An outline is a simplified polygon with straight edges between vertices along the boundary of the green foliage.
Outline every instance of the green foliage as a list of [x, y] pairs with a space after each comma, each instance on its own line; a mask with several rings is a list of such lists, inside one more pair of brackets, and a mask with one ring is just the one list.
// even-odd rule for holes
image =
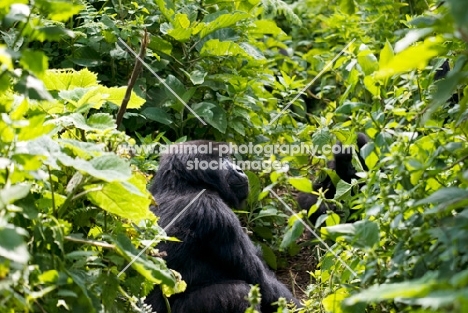
[[[150, 177], [144, 174], [157, 168], [157, 148], [164, 143], [200, 138], [258, 144], [310, 145], [318, 150], [313, 153], [291, 153], [287, 151], [236, 156], [243, 160], [288, 162], [280, 168], [247, 172], [252, 190], [244, 210], [236, 212], [261, 246], [266, 262], [274, 269], [286, 266], [286, 258], [297, 255], [303, 245], [306, 228], [297, 218], [310, 216], [322, 203], [336, 205], [338, 212], [329, 212], [313, 225], [335, 252], [319, 250], [319, 268], [309, 270], [314, 283], [307, 287], [306, 312], [467, 312], [467, 287], [468, 181], [466, 144], [468, 61], [466, 55], [468, 39], [467, 19], [468, 5], [465, 0], [434, 1], [349, 0], [253, 1], [79, 1], [38, 0], [34, 2], [5, 0], [0, 3], [0, 268], [2, 308], [7, 312], [81, 311], [144, 312], [149, 310], [141, 300], [155, 285], [169, 295], [185, 290], [184, 278], [167, 268], [153, 245], [166, 238], [149, 208], [153, 200], [145, 188]], [[373, 140], [360, 151], [370, 170], [359, 181], [343, 182], [326, 166], [333, 153], [324, 148], [338, 140], [345, 144], [355, 144], [357, 131], [363, 131]], [[135, 59], [119, 40], [138, 50], [144, 28], [151, 38], [144, 60], [152, 71], [143, 70], [133, 89], [121, 130], [116, 129], [114, 117], [122, 101]], [[292, 217], [283, 204], [296, 208], [292, 193], [298, 190], [320, 196], [317, 205]], [[338, 188], [334, 199], [324, 199], [325, 190], [313, 190], [313, 181], [328, 174]], [[451, 70], [439, 81], [433, 77], [447, 58]], [[255, 286], [249, 295], [252, 313], [261, 296]], [[136, 151], [130, 147], [137, 143], [153, 148]], [[362, 220], [354, 223], [342, 224], [351, 216]], [[283, 300], [278, 311], [290, 312]], [[147, 252], [136, 257], [149, 244]], [[130, 261], [131, 267], [120, 273]], [[362, 181], [366, 186], [357, 192]]]

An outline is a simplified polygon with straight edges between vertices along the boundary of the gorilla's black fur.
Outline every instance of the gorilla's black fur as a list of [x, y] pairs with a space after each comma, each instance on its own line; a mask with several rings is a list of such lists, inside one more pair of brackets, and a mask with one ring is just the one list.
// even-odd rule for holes
[[[335, 171], [340, 178], [350, 184], [352, 179], [358, 179], [357, 172], [352, 163], [352, 157], [353, 159], [352, 151], [347, 149], [340, 149], [341, 152], [334, 154], [334, 160], [328, 162], [327, 167]], [[336, 193], [336, 188], [331, 179], [328, 175], [324, 180], [313, 185], [313, 190], [316, 191], [322, 188], [325, 192], [325, 199], [333, 199]], [[317, 195], [301, 192], [298, 194], [296, 199], [301, 209], [305, 210], [309, 210], [311, 206], [317, 203], [318, 199]], [[314, 224], [321, 215], [325, 214], [329, 210], [334, 211], [337, 209], [334, 205], [322, 202], [320, 206], [308, 219]], [[369, 139], [364, 133], [358, 133], [357, 135], [358, 157], [363, 169], [366, 171], [368, 170], [364, 160], [359, 153], [363, 146], [368, 143]], [[341, 142], [337, 142], [337, 145], [342, 146]]]
[[[159, 206], [153, 210], [158, 217], [160, 226], [165, 227], [174, 221], [167, 230], [168, 235], [178, 238], [181, 242], [162, 242], [157, 248], [167, 253], [166, 260], [168, 267], [179, 272], [188, 285], [186, 291], [168, 298], [173, 313], [243, 313], [248, 306], [246, 298], [251, 285], [258, 284], [262, 295], [262, 301], [259, 310], [264, 313], [275, 311], [275, 307], [270, 304], [282, 297], [299, 304], [288, 289], [276, 279], [272, 272], [268, 270], [262, 259], [258, 250], [242, 229], [238, 219], [230, 207], [239, 208], [249, 195], [248, 177], [230, 161], [229, 155], [218, 155], [222, 144], [208, 141], [192, 141], [177, 145], [179, 151], [162, 154], [159, 167], [150, 190]], [[156, 289], [147, 297], [147, 301], [157, 313], [168, 312], [160, 289]], [[210, 165], [226, 165], [225, 169], [188, 169], [194, 166], [197, 161], [215, 162]], [[213, 153], [196, 153], [192, 151], [180, 151], [191, 146], [199, 148], [211, 145]], [[202, 189], [206, 189], [177, 219], [176, 216], [199, 194]]]

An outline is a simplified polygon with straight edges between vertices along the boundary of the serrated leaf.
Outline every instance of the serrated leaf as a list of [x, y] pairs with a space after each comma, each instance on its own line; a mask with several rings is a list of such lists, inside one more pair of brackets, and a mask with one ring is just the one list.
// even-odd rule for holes
[[99, 171], [99, 175], [97, 177], [95, 171], [93, 176], [100, 178], [106, 181], [119, 181], [128, 179], [131, 175], [131, 171], [129, 165], [125, 160], [114, 154], [108, 153], [91, 159], [89, 163], [93, 166], [95, 170]]
[[115, 120], [114, 119], [110, 114], [106, 113], [95, 113], [88, 118], [87, 123], [92, 129], [97, 130], [107, 130], [116, 128]]
[[98, 185], [89, 185], [84, 188], [88, 191], [87, 197], [91, 202], [106, 211], [126, 219], [128, 219], [138, 224], [142, 219], [155, 219], [154, 214], [149, 209], [151, 202], [149, 193], [145, 192], [143, 197], [130, 191], [121, 182], [112, 182], [110, 183], [106, 183], [100, 186]]
[[318, 147], [320, 148], [328, 144], [332, 141], [332, 136], [329, 130], [321, 128], [317, 131], [314, 132], [312, 136], [312, 141], [313, 145]]
[[45, 75], [43, 80], [45, 85], [48, 90], [55, 90], [59, 91], [66, 90], [71, 90], [77, 88], [81, 88], [92, 87], [98, 85], [97, 74], [91, 72], [86, 68], [79, 71], [71, 70], [58, 70], [56, 69], [48, 70]]

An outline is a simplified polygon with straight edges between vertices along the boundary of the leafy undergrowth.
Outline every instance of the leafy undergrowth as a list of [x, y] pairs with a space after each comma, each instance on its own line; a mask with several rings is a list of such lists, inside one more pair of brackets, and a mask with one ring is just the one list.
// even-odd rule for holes
[[[186, 284], [178, 274], [167, 268], [157, 249], [158, 241], [167, 239], [149, 210], [152, 198], [145, 188], [158, 164], [157, 150], [161, 144], [192, 139], [206, 139], [264, 146], [268, 144], [311, 145], [320, 152], [313, 154], [283, 151], [237, 155], [242, 160], [283, 162], [281, 168], [252, 170], [248, 173], [251, 186], [247, 207], [237, 214], [262, 249], [266, 262], [305, 301], [307, 312], [468, 312], [468, 258], [466, 247], [468, 233], [467, 108], [468, 57], [468, 3], [464, 0], [358, 0], [302, 0], [289, 3], [278, 0], [220, 1], [199, 2], [162, 0], [112, 1], [84, 0], [79, 2], [42, 0], [1, 0], [0, 7], [0, 304], [3, 312], [148, 312], [142, 301], [152, 288], [161, 286], [167, 295], [183, 291]], [[337, 141], [354, 145], [357, 131], [365, 132], [372, 141], [360, 151], [370, 171], [348, 185], [325, 167], [332, 154], [322, 148]], [[297, 210], [294, 192], [312, 192], [341, 208], [339, 214], [331, 212], [318, 221], [316, 230], [334, 251], [335, 256], [318, 243], [283, 205]], [[325, 199], [322, 190], [312, 190], [312, 181], [328, 173], [337, 185], [336, 199]], [[143, 56], [146, 65], [138, 77], [130, 80], [136, 57], [124, 45], [138, 51], [145, 35], [150, 39]], [[316, 207], [297, 213], [306, 220]], [[343, 223], [350, 214], [360, 220], [354, 223]], [[115, 121], [119, 111], [124, 116], [121, 124]], [[358, 193], [359, 182], [366, 184]]]

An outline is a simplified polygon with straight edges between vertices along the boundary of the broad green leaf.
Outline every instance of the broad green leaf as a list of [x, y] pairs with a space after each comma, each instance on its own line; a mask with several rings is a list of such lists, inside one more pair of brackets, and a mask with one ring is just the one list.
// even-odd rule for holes
[[93, 176], [97, 177], [109, 182], [114, 181], [122, 181], [128, 179], [131, 175], [131, 171], [128, 163], [123, 159], [112, 153], [108, 153], [97, 157], [93, 158], [89, 163], [93, 166], [95, 170], [99, 171], [99, 175], [96, 176], [97, 172], [92, 171]]
[[48, 70], [43, 80], [45, 85], [48, 90], [56, 90], [60, 91], [65, 90], [71, 90], [77, 88], [83, 88], [90, 87], [98, 85], [97, 74], [91, 72], [86, 68], [79, 71], [69, 69], [65, 70], [58, 70], [56, 69]]
[[233, 25], [242, 20], [250, 19], [250, 15], [246, 13], [236, 12], [237, 13], [224, 14], [218, 17], [213, 21], [209, 22], [199, 33], [199, 35], [200, 39], [205, 38], [204, 37], [213, 32], [219, 29], [229, 27]]
[[440, 37], [430, 37], [423, 42], [409, 48], [397, 54], [394, 58], [390, 60], [388, 64], [379, 70], [376, 74], [376, 78], [381, 79], [385, 79], [397, 74], [419, 69], [424, 69], [432, 58], [436, 57], [436, 56], [445, 54], [446, 48], [442, 45], [443, 39]]
[[312, 141], [313, 145], [318, 147], [320, 148], [332, 142], [332, 135], [329, 130], [328, 128], [320, 128], [312, 134]]
[[48, 60], [44, 52], [40, 51], [34, 51], [29, 49], [22, 52], [20, 60], [20, 64], [26, 69], [30, 70], [32, 72], [36, 75], [41, 77], [43, 73], [47, 70], [48, 66]]
[[430, 196], [415, 203], [415, 207], [416, 206], [433, 203], [433, 204], [437, 204], [433, 209], [425, 210], [424, 214], [431, 214], [438, 213], [444, 211], [449, 211], [458, 209], [466, 207], [468, 204], [468, 190], [462, 189], [455, 187], [449, 187], [447, 188], [443, 188], [438, 190], [432, 194]]
[[114, 119], [110, 114], [106, 113], [95, 113], [88, 118], [87, 123], [92, 129], [99, 130], [107, 130], [111, 129], [116, 128], [115, 120]]
[[248, 176], [250, 191], [247, 201], [249, 205], [253, 205], [258, 202], [258, 197], [260, 193], [261, 189], [261, 184], [259, 179], [256, 174], [250, 171], [247, 171], [246, 174]]
[[163, 0], [154, 0], [154, 1], [157, 5], [160, 11], [167, 20], [171, 22], [173, 21], [174, 13], [174, 9], [170, 4], [173, 6], [172, 2], [167, 1]]
[[45, 125], [45, 121], [47, 117], [46, 115], [37, 115], [28, 119], [29, 125], [25, 127], [21, 128], [17, 136], [18, 140], [22, 141], [26, 141], [34, 139], [49, 133], [53, 131], [55, 127], [54, 125], [50, 124]]
[[339, 199], [350, 192], [352, 188], [353, 185], [349, 184], [346, 182], [340, 179], [337, 184], [336, 187], [336, 192], [334, 198], [335, 199]]
[[300, 220], [298, 219], [297, 218], [291, 228], [289, 228], [287, 232], [286, 232], [280, 245], [280, 249], [284, 250], [288, 247], [299, 238], [302, 234], [304, 230], [304, 226]]
[[249, 31], [250, 33], [257, 34], [270, 34], [275, 36], [283, 33], [283, 30], [277, 26], [277, 24], [272, 20], [258, 20], [253, 22], [254, 27], [252, 27]]
[[73, 125], [76, 128], [81, 129], [87, 131], [99, 131], [106, 130], [116, 128], [115, 121], [112, 116], [106, 113], [96, 113], [90, 116], [90, 118], [86, 121], [83, 115], [76, 113], [71, 114], [62, 116], [49, 122], [55, 125], [60, 125], [63, 127], [69, 127]]
[[171, 55], [173, 47], [171, 43], [170, 42], [165, 40], [158, 36], [152, 35], [150, 33], [150, 41], [148, 45], [148, 47], [154, 51], [162, 52], [163, 53], [169, 55]]
[[312, 183], [308, 178], [304, 177], [290, 177], [289, 179], [288, 177], [288, 182], [296, 189], [303, 192], [308, 193], [312, 192], [313, 188], [312, 187]]
[[187, 42], [191, 37], [192, 33], [192, 29], [176, 28], [167, 31], [167, 34], [174, 38], [176, 40], [180, 42]]
[[158, 122], [165, 125], [169, 125], [173, 123], [172, 122], [171, 115], [167, 113], [164, 109], [155, 107], [147, 107], [140, 113], [148, 119], [154, 121]]
[[339, 215], [335, 213], [330, 213], [332, 214], [328, 214], [326, 221], [325, 219], [326, 225], [327, 226], [332, 226], [336, 225], [340, 223], [340, 217]]
[[144, 219], [155, 219], [154, 214], [149, 209], [151, 202], [150, 198], [151, 196], [148, 191], [142, 191], [137, 184], [141, 184], [142, 178], [134, 175], [128, 182], [137, 187], [138, 193], [131, 192], [128, 187], [124, 186], [121, 182], [116, 182], [106, 183], [99, 185], [89, 185], [84, 188], [88, 191], [86, 194], [89, 200], [106, 211], [137, 223]]
[[189, 76], [191, 81], [194, 85], [198, 85], [203, 84], [205, 78], [207, 74], [207, 72], [204, 72], [197, 70], [193, 71], [189, 74]]
[[214, 113], [212, 117], [206, 117], [204, 118], [205, 122], [209, 124], [215, 128], [219, 131], [224, 134], [226, 132], [227, 124], [227, 120], [226, 113], [224, 109], [218, 106], [215, 107], [210, 110]]
[[239, 55], [247, 57], [251, 56], [235, 42], [227, 41], [222, 42], [218, 39], [213, 39], [206, 41], [201, 50], [201, 56], [207, 56], [211, 55], [216, 56], [235, 56]]
[[380, 95], [380, 83], [377, 81], [371, 76], [368, 76], [364, 77], [364, 84], [367, 90], [375, 97], [379, 97]]
[[240, 47], [253, 58], [257, 60], [265, 60], [265, 58], [262, 52], [260, 51], [255, 47], [247, 43], [243, 42], [239, 44]]
[[[123, 99], [124, 99], [127, 88], [126, 85], [122, 87], [113, 87], [109, 88], [101, 87], [100, 90], [101, 92], [105, 93], [105, 97], [103, 94], [103, 98], [107, 101], [111, 102], [119, 106], [121, 105]], [[141, 107], [146, 101], [146, 100], [140, 97], [133, 91], [131, 93], [131, 97], [127, 105], [127, 109], [137, 109]], [[97, 108], [99, 107], [94, 107]]]
[[392, 47], [388, 40], [385, 43], [385, 44], [380, 53], [379, 64], [379, 68], [383, 68], [393, 59], [394, 55], [395, 55]]
[[[78, 88], [71, 90], [60, 91], [59, 95], [62, 99], [66, 100], [78, 108], [83, 107], [89, 104], [95, 109], [99, 109], [106, 101], [111, 102], [118, 106], [121, 105], [126, 93], [127, 87], [114, 87], [94, 86], [96, 87], [84, 88]], [[145, 103], [144, 99], [138, 96], [132, 91], [130, 99], [127, 105], [127, 109], [140, 108]]]
[[261, 243], [260, 246], [261, 246], [263, 258], [268, 265], [268, 266], [274, 270], [278, 269], [277, 268], [277, 258], [273, 250], [267, 245], [263, 243]]
[[216, 105], [212, 103], [208, 102], [202, 102], [192, 105], [193, 112], [194, 111], [198, 116], [202, 117], [207, 118], [212, 118], [213, 116], [213, 114], [212, 109], [216, 107]]
[[331, 238], [335, 240], [339, 237], [344, 237], [352, 245], [359, 248], [371, 248], [379, 243], [379, 227], [376, 223], [371, 221], [363, 220], [364, 221], [359, 221], [352, 224], [340, 224], [332, 226], [329, 226], [324, 229], [324, 233], [328, 234]]
[[359, 302], [373, 303], [388, 300], [392, 300], [396, 298], [412, 298], [423, 297], [428, 294], [433, 287], [435, 280], [434, 274], [430, 273], [421, 279], [399, 283], [389, 284], [375, 285], [352, 296], [344, 301], [345, 305], [352, 305]]
[[349, 293], [346, 288], [341, 288], [325, 297], [322, 301], [322, 304], [326, 312], [340, 313], [344, 313], [343, 308], [342, 310], [341, 305], [343, 301], [349, 294]]
[[188, 18], [186, 14], [177, 13], [175, 16], [173, 24], [175, 28], [182, 28], [187, 29], [190, 25], [190, 21]]
[[369, 75], [373, 73], [377, 70], [378, 70], [379, 66], [377, 59], [373, 53], [368, 49], [368, 47], [363, 44], [362, 44], [360, 48], [360, 52], [359, 52], [357, 57], [358, 61], [358, 63], [361, 67], [365, 75]]

